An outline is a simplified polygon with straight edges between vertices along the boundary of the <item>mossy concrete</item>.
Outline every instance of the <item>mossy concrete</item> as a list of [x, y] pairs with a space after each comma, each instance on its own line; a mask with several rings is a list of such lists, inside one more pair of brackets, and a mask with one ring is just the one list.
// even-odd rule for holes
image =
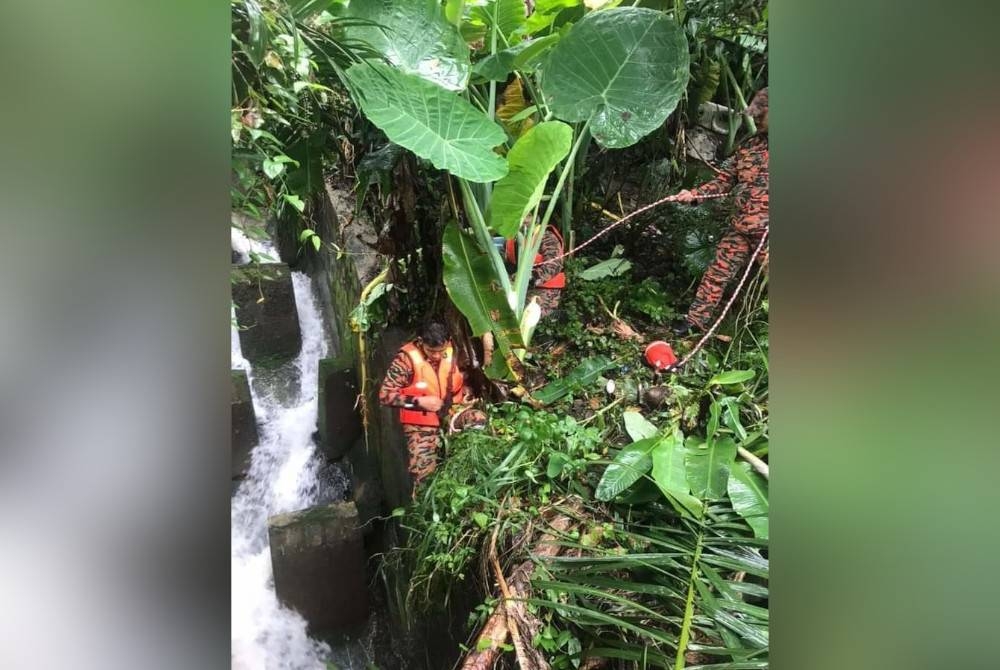
[[276, 366], [295, 357], [300, 350], [301, 337], [294, 291], [290, 270], [286, 264], [261, 264], [258, 272], [253, 268], [243, 267], [232, 270], [232, 297], [235, 304], [241, 349], [244, 357], [255, 365]]
[[360, 413], [356, 407], [358, 394], [357, 377], [353, 356], [348, 352], [337, 357], [321, 359], [319, 363], [318, 433], [320, 445], [329, 459], [336, 460], [343, 457], [362, 434], [362, 423]]
[[308, 622], [310, 633], [334, 633], [356, 629], [367, 621], [370, 611], [365, 555], [356, 506], [352, 503], [336, 503], [271, 517], [267, 521], [276, 596], [284, 605], [299, 612]]
[[[364, 215], [354, 213], [355, 198], [352, 192], [328, 184], [317, 213], [316, 231], [328, 244], [311, 262], [311, 267], [324, 281], [319, 282], [321, 296], [329, 310], [329, 318], [334, 338], [333, 357], [343, 366], [353, 360], [356, 394], [364, 386], [369, 415], [367, 429], [360, 434], [367, 435], [367, 449], [351, 448], [348, 458], [352, 465], [354, 490], [367, 492], [369, 499], [363, 506], [363, 520], [407, 503], [411, 496], [404, 439], [395, 411], [378, 405], [378, 388], [389, 363], [406, 339], [409, 335], [394, 327], [366, 332], [364, 357], [358, 343], [358, 334], [351, 329], [350, 315], [359, 302], [362, 289], [380, 272], [382, 260], [376, 249], [377, 237], [375, 225]], [[383, 510], [371, 509], [370, 498], [376, 491], [381, 493]], [[337, 427], [330, 423], [324, 429], [328, 439]]]
[[242, 477], [250, 465], [250, 457], [252, 449], [259, 442], [255, 413], [246, 372], [242, 370], [231, 370], [231, 458], [232, 478]]

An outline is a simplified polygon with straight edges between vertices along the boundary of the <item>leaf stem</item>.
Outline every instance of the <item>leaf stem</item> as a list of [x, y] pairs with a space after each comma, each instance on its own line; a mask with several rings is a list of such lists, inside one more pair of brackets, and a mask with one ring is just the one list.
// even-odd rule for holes
[[562, 171], [550, 198], [541, 222], [536, 222], [525, 235], [525, 247], [519, 255], [514, 287], [517, 294], [517, 313], [519, 317], [525, 306], [526, 296], [534, 259], [540, 247], [543, 234], [554, 211], [561, 192], [574, 163], [576, 155], [586, 136], [591, 121], [589, 118], [579, 133], [570, 153], [567, 157]]
[[461, 190], [466, 211], [469, 217], [474, 234], [482, 249], [490, 258], [497, 279], [503, 288], [505, 295], [509, 295], [512, 288], [503, 260], [494, 246], [481, 210], [473, 194], [469, 183], [465, 179], [457, 178]]
[[694, 608], [693, 604], [695, 588], [704, 534], [703, 526], [699, 531], [689, 579], [683, 622], [678, 639], [674, 670], [683, 670], [685, 666], [685, 655], [693, 620]]

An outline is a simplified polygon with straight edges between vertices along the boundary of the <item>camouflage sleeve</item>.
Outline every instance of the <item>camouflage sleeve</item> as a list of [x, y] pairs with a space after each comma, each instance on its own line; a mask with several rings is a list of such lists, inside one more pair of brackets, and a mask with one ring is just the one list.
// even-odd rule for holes
[[691, 189], [691, 193], [700, 196], [723, 194], [731, 190], [735, 182], [736, 168], [737, 152], [728, 158], [721, 167], [720, 171], [714, 179], [696, 188]]
[[398, 407], [404, 405], [404, 400], [400, 395], [401, 390], [410, 385], [413, 374], [412, 364], [405, 352], [400, 351], [391, 362], [379, 390], [379, 402], [383, 405]]
[[[540, 245], [539, 252], [544, 262], [559, 257], [563, 252], [563, 247], [556, 234], [550, 229], [546, 229]], [[563, 261], [561, 260], [551, 263], [543, 263], [533, 267], [532, 278], [535, 285], [548, 281], [563, 271]]]

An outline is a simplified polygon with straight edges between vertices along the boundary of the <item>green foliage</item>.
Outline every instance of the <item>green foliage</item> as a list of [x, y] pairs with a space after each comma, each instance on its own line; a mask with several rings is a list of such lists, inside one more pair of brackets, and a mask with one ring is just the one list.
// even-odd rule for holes
[[491, 150], [507, 137], [502, 128], [467, 102], [448, 91], [420, 77], [377, 63], [353, 65], [346, 71], [351, 87], [367, 117], [394, 142], [430, 161], [436, 167], [473, 182], [491, 182], [507, 174], [507, 162]]
[[368, 43], [399, 71], [415, 75], [449, 90], [460, 91], [466, 87], [470, 71], [469, 52], [457, 29], [446, 20], [443, 7], [434, 0], [352, 0], [349, 6], [348, 15], [371, 23], [350, 27], [349, 35]]
[[540, 506], [548, 504], [557, 491], [583, 491], [588, 464], [601, 457], [602, 435], [598, 429], [585, 426], [572, 417], [527, 409], [508, 404], [492, 408], [489, 431], [466, 431], [449, 437], [444, 460], [412, 507], [403, 514], [401, 521], [409, 533], [406, 547], [394, 551], [388, 561], [410, 572], [408, 598], [414, 615], [440, 604], [455, 580], [464, 580], [481, 544], [496, 527], [501, 532], [501, 540], [509, 539], [521, 529], [536, 521]]
[[497, 332], [497, 343], [504, 356], [511, 356], [513, 347], [523, 348], [520, 328], [503, 287], [492, 281], [490, 259], [472, 236], [459, 228], [454, 221], [446, 226], [443, 242], [444, 280], [451, 300], [467, 316], [473, 335], [479, 336], [489, 331]]
[[306, 215], [306, 206], [312, 195], [322, 189], [322, 168], [340, 152], [333, 135], [347, 115], [349, 100], [337, 83], [344, 67], [372, 53], [364, 43], [345, 37], [344, 30], [352, 21], [323, 11], [324, 3], [234, 0], [232, 4], [232, 94], [231, 128], [234, 178], [231, 193], [233, 209], [259, 220], [282, 217], [300, 220]]
[[533, 127], [518, 139], [508, 154], [509, 173], [495, 184], [494, 190], [486, 220], [491, 229], [508, 239], [513, 238], [519, 230], [525, 217], [537, 207], [550, 173], [569, 153], [573, 138], [573, 131], [567, 124], [557, 121], [541, 123]]
[[578, 278], [585, 281], [622, 275], [632, 267], [632, 263], [628, 259], [622, 258], [612, 258], [600, 262], [579, 273]]
[[734, 467], [727, 482], [727, 489], [734, 509], [751, 527], [756, 537], [768, 540], [769, 514], [768, 491], [767, 481], [752, 471], [747, 463], [740, 463]]
[[604, 147], [617, 148], [628, 147], [663, 124], [684, 93], [688, 78], [688, 49], [684, 35], [673, 20], [663, 12], [642, 8], [619, 8], [588, 14], [552, 50], [542, 78], [542, 89], [555, 116], [567, 121], [584, 121], [590, 119], [592, 136]]
[[[768, 588], [768, 564], [759, 541], [746, 537], [731, 529], [732, 510], [721, 504], [706, 509], [706, 523], [683, 522], [674, 529], [659, 523], [635, 524], [632, 531], [620, 535], [623, 543], [613, 548], [591, 550], [589, 555], [576, 558], [563, 556], [540, 561], [531, 584], [538, 595], [529, 602], [584, 642], [583, 656], [626, 660], [652, 667], [688, 667], [687, 653], [699, 656], [698, 667], [726, 668], [767, 668]], [[691, 630], [697, 630], [697, 638], [691, 638]]]
[[533, 394], [533, 399], [542, 404], [549, 404], [561, 398], [577, 389], [584, 388], [595, 381], [601, 374], [614, 366], [613, 361], [603, 356], [596, 356], [583, 361], [567, 374], [553, 381]]
[[610, 500], [623, 492], [634, 484], [652, 468], [653, 464], [652, 454], [659, 449], [664, 440], [662, 436], [655, 435], [651, 437], [641, 439], [623, 448], [616, 456], [614, 460], [605, 470], [594, 496], [599, 500]]
[[687, 451], [686, 462], [687, 480], [692, 494], [701, 499], [710, 500], [719, 500], [726, 495], [732, 466], [736, 457], [737, 450], [735, 441], [729, 437], [707, 442], [689, 437], [685, 443]]

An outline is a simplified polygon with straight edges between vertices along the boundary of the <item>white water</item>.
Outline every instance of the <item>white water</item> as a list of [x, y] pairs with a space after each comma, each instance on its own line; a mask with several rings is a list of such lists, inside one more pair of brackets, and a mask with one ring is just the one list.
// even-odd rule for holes
[[284, 373], [292, 379], [282, 380], [281, 387], [291, 381], [291, 394], [275, 393], [279, 383], [272, 387], [255, 378], [251, 365], [242, 355], [237, 334], [232, 332], [232, 367], [247, 370], [258, 424], [259, 444], [253, 451], [251, 469], [232, 499], [231, 561], [232, 579], [232, 668], [242, 670], [323, 670], [330, 647], [307, 637], [305, 620], [296, 613], [281, 606], [274, 592], [267, 528], [267, 516], [309, 507], [317, 500], [319, 488], [317, 477], [320, 463], [313, 437], [317, 420], [318, 362], [327, 352], [327, 339], [308, 276], [295, 272], [292, 277], [302, 337], [302, 349], [295, 362]]

